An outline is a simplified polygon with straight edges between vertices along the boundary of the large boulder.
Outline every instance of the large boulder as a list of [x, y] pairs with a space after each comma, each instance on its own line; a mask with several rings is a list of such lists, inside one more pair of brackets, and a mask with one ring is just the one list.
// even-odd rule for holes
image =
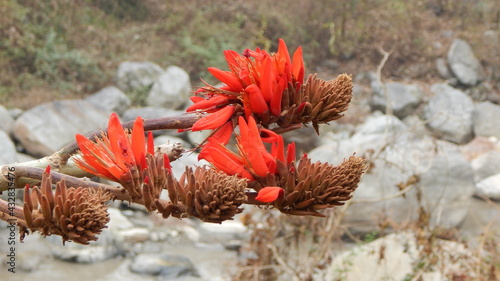
[[[347, 281], [370, 280], [408, 280], [412, 277], [419, 276], [418, 280], [426, 281], [447, 280], [447, 276], [457, 276], [480, 277], [470, 270], [478, 265], [479, 260], [471, 250], [461, 243], [439, 239], [429, 239], [429, 244], [426, 248], [414, 233], [407, 232], [391, 234], [366, 244], [357, 246], [341, 253], [335, 257], [331, 263], [323, 280], [342, 280]], [[433, 261], [430, 265], [439, 264], [439, 266], [424, 266], [423, 261]], [[425, 251], [429, 247], [440, 250], [431, 253]]]
[[126, 109], [130, 106], [131, 102], [129, 98], [122, 91], [116, 87], [112, 86], [107, 87], [102, 89], [96, 93], [87, 97], [86, 100], [95, 105], [101, 107], [110, 113], [115, 112], [119, 115], [123, 114]]
[[475, 174], [475, 178], [476, 182], [480, 181], [488, 177], [496, 174], [500, 174], [500, 151], [491, 150], [491, 151], [480, 155], [471, 161], [471, 165]]
[[494, 200], [500, 200], [500, 173], [493, 175], [486, 178], [478, 182], [476, 186], [476, 195], [483, 196], [487, 197]]
[[153, 63], [149, 62], [131, 62], [128, 61], [120, 63], [120, 64], [115, 75], [115, 81], [117, 86], [122, 90], [126, 92], [135, 90], [139, 90], [144, 88], [149, 87], [153, 84], [155, 80], [163, 71], [161, 67]]
[[7, 133], [0, 129], [0, 165], [6, 164], [13, 163], [17, 161], [17, 155], [16, 148], [14, 144]]
[[147, 105], [158, 107], [165, 107], [171, 109], [179, 109], [187, 102], [190, 95], [191, 88], [189, 75], [182, 68], [175, 66], [169, 66], [164, 73], [161, 74], [155, 81], [146, 101]]
[[428, 103], [424, 108], [424, 117], [428, 122], [428, 127], [434, 132], [436, 136], [448, 141], [460, 144], [466, 143], [472, 139], [473, 135], [472, 120], [472, 116], [474, 109], [474, 104], [471, 98], [461, 91], [446, 84], [435, 84], [431, 87], [431, 91], [434, 95], [430, 99]]
[[106, 110], [96, 106], [89, 102], [84, 100], [62, 100], [41, 104], [23, 113], [16, 121], [14, 128], [14, 135], [21, 143], [28, 153], [40, 157], [52, 154], [67, 144], [73, 142], [77, 133], [84, 134], [97, 129], [105, 127], [109, 114]]
[[396, 132], [389, 130], [392, 126], [384, 132], [382, 125], [368, 126], [375, 123], [372, 119], [359, 127], [358, 133], [349, 138], [315, 148], [308, 155], [315, 161], [328, 162], [336, 165], [354, 153], [358, 156], [365, 156], [372, 160], [371, 167], [363, 177], [358, 188], [354, 194], [353, 203], [347, 211], [345, 218], [345, 224], [359, 226], [360, 231], [370, 230], [375, 227], [378, 219], [386, 218], [400, 223], [417, 220], [421, 208], [431, 215], [430, 224], [453, 227], [459, 225], [467, 214], [469, 202], [474, 191], [474, 178], [471, 166], [466, 160], [456, 145], [443, 141], [437, 141], [430, 137], [415, 134], [413, 130], [406, 130], [403, 123]]
[[494, 104], [490, 102], [484, 102], [477, 104], [473, 114], [473, 128], [475, 136], [492, 136], [500, 138], [500, 106]]
[[373, 89], [373, 95], [371, 101], [371, 107], [375, 110], [379, 110], [385, 113], [388, 104], [394, 115], [401, 119], [411, 114], [422, 101], [423, 97], [423, 92], [419, 85], [413, 84], [406, 84], [398, 82], [391, 83], [387, 83], [384, 87], [377, 87]]
[[4, 106], [0, 105], [0, 130], [2, 130], [8, 133], [9, 134], [11, 134], [14, 123], [14, 120], [9, 112]]
[[455, 39], [452, 44], [448, 52], [447, 56], [447, 60], [451, 70], [454, 76], [458, 79], [461, 84], [468, 86], [473, 86], [480, 82], [484, 77], [483, 70], [479, 61], [474, 54], [470, 45], [466, 41], [459, 39]]

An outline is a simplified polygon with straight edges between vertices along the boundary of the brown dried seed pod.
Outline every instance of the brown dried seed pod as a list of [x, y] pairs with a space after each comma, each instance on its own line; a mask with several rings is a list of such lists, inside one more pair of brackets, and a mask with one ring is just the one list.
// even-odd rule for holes
[[284, 213], [294, 215], [308, 215], [319, 216], [316, 210], [328, 208], [344, 204], [344, 201], [348, 200], [352, 197], [352, 193], [356, 188], [366, 168], [362, 158], [352, 156], [346, 161], [338, 166], [334, 166], [327, 163], [311, 163], [310, 159], [304, 157], [300, 161], [296, 169], [286, 169], [284, 173], [281, 169], [278, 174], [265, 177], [260, 179], [259, 185], [251, 184], [252, 188], [263, 186], [272, 186], [270, 183], [278, 182], [284, 190], [284, 195], [271, 204]]
[[[50, 174], [44, 174], [42, 180], [42, 188], [34, 187], [30, 192], [29, 187], [25, 187], [25, 202], [23, 210], [26, 220], [27, 227], [32, 231], [38, 231], [46, 236], [55, 234], [62, 236], [64, 242], [70, 240], [82, 244], [88, 244], [88, 241], [96, 240], [98, 235], [106, 225], [109, 220], [106, 203], [109, 199], [109, 195], [101, 190], [96, 190], [82, 187], [74, 188], [67, 188], [64, 181], [57, 183], [56, 192], [54, 195], [51, 186]], [[35, 197], [41, 198], [41, 204], [35, 207], [33, 203]], [[27, 233], [27, 229], [23, 229], [22, 232]]]
[[230, 219], [236, 214], [242, 211], [240, 207], [244, 200], [246, 200], [246, 196], [244, 191], [246, 187], [246, 180], [233, 176], [229, 176], [216, 170], [203, 167], [197, 167], [194, 171], [190, 168], [186, 168], [185, 172], [178, 182], [176, 181], [176, 190], [178, 202], [171, 202], [174, 206], [178, 206], [180, 210], [184, 209], [183, 213], [173, 213], [171, 215], [179, 218], [189, 216], [196, 217], [207, 222], [214, 222], [219, 223], [225, 220]]

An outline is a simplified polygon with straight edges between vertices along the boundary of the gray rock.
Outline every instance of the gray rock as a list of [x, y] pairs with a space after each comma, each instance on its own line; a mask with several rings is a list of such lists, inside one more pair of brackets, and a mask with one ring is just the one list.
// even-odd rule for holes
[[42, 104], [31, 109], [23, 113], [16, 121], [14, 128], [14, 135], [21, 143], [28, 153], [37, 156], [45, 156], [53, 153], [65, 145], [74, 141], [76, 133], [84, 134], [97, 129], [105, 127], [109, 116], [108, 112], [84, 100], [61, 100]]
[[165, 107], [171, 109], [180, 109], [187, 102], [190, 95], [191, 88], [189, 75], [182, 68], [175, 66], [169, 66], [155, 81], [146, 101], [147, 105]]
[[17, 161], [17, 154], [16, 149], [14, 144], [7, 133], [0, 129], [0, 165], [6, 164], [13, 163]]
[[455, 39], [453, 42], [447, 55], [447, 60], [450, 67], [451, 71], [455, 77], [459, 80], [462, 85], [471, 86], [475, 85], [483, 79], [483, 70], [481, 65], [479, 61], [474, 54], [471, 47], [466, 41], [459, 39]]
[[412, 113], [422, 101], [423, 95], [422, 89], [417, 84], [407, 84], [396, 82], [391, 83], [387, 83], [384, 88], [374, 89], [371, 104], [373, 110], [380, 110], [385, 113], [388, 101], [394, 115], [401, 119]]
[[395, 133], [400, 132], [408, 128], [402, 121], [395, 117], [391, 115], [386, 115], [375, 113], [367, 118], [364, 123], [359, 125], [354, 136], [359, 135], [367, 135], [378, 134]]
[[500, 106], [489, 102], [484, 102], [477, 104], [475, 109], [473, 113], [473, 129], [476, 136], [492, 136], [500, 138]]
[[[327, 270], [326, 276], [322, 280], [343, 280], [347, 281], [364, 280], [407, 280], [408, 277], [419, 275], [419, 280], [427, 281], [442, 280], [446, 280], [446, 276], [454, 275], [459, 276], [469, 276], [475, 274], [469, 271], [477, 264], [478, 260], [474, 253], [464, 245], [457, 242], [437, 239], [434, 241], [432, 246], [441, 250], [431, 253], [425, 253], [424, 247], [421, 247], [414, 234], [409, 232], [391, 234], [364, 245], [357, 246], [336, 256]], [[427, 269], [423, 271], [419, 271], [420, 267], [415, 267], [422, 261], [421, 256], [432, 256], [440, 266]]]
[[9, 109], [8, 110], [8, 111], [10, 115], [13, 119], [16, 119], [25, 111], [19, 108], [11, 108]]
[[480, 181], [490, 176], [500, 173], [500, 151], [490, 151], [479, 156], [471, 161], [471, 165], [473, 169], [475, 177], [476, 182]]
[[452, 77], [449, 69], [445, 59], [443, 58], [438, 58], [436, 61], [436, 68], [441, 78], [445, 79], [449, 79]]
[[[367, 156], [373, 159], [373, 167], [363, 177], [354, 195], [354, 203], [347, 211], [345, 218], [345, 223], [359, 226], [360, 231], [372, 229], [378, 217], [385, 217], [397, 222], [414, 221], [418, 216], [419, 208], [423, 207], [431, 216], [431, 225], [456, 226], [466, 217], [469, 202], [474, 190], [474, 182], [472, 168], [459, 151], [457, 146], [447, 142], [435, 140], [427, 136], [418, 136], [410, 131], [394, 135], [374, 134], [356, 135], [349, 139], [318, 147], [308, 154], [313, 161], [328, 162], [337, 165], [355, 152], [357, 156]], [[397, 195], [400, 190], [398, 186], [409, 187], [404, 197]], [[422, 193], [422, 202], [417, 201], [417, 191]], [[409, 183], [416, 180], [417, 188]]]
[[12, 129], [14, 125], [14, 120], [9, 112], [4, 106], [0, 105], [0, 130], [2, 130], [6, 132], [10, 135], [12, 133]]
[[465, 91], [467, 95], [468, 95], [476, 102], [481, 102], [488, 101], [497, 104], [500, 102], [500, 94], [498, 93], [494, 90], [492, 85], [488, 82], [484, 82], [475, 86], [467, 88]]
[[[495, 138], [490, 138], [478, 136], [466, 144], [461, 146], [460, 150], [469, 162], [470, 161], [482, 155], [483, 154], [491, 152], [497, 146]], [[500, 151], [500, 146], [499, 149]]]
[[495, 200], [500, 200], [500, 173], [493, 175], [486, 178], [485, 178], [477, 183], [476, 188], [476, 195], [483, 196]]
[[459, 144], [465, 143], [472, 139], [473, 135], [472, 121], [472, 117], [474, 106], [472, 99], [464, 93], [445, 84], [435, 84], [430, 88], [434, 96], [430, 98], [429, 102], [424, 108], [424, 118], [429, 121], [428, 126], [439, 138]]
[[225, 221], [220, 224], [205, 223], [201, 223], [198, 228], [201, 235], [201, 239], [200, 242], [212, 243], [217, 242], [226, 242], [234, 239], [239, 240], [245, 237], [249, 232], [247, 227], [238, 219], [234, 220], [229, 220]]
[[87, 97], [86, 100], [95, 105], [101, 107], [110, 113], [115, 111], [118, 115], [122, 115], [129, 106], [130, 106], [131, 102], [129, 98], [119, 89], [113, 86], [109, 86], [102, 89], [96, 93]]
[[163, 73], [163, 69], [159, 66], [153, 63], [149, 62], [122, 62], [119, 66], [115, 75], [116, 85], [122, 90], [126, 92], [129, 91], [141, 89], [151, 86], [159, 75]]
[[187, 257], [167, 254], [152, 254], [144, 253], [136, 256], [132, 261], [129, 267], [130, 270], [135, 273], [151, 275], [160, 275], [165, 280], [170, 280], [184, 276], [198, 276], [197, 271], [192, 262]]

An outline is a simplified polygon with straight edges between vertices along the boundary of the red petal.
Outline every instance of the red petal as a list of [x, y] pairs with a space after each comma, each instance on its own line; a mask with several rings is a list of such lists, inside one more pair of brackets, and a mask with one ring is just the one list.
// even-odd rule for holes
[[200, 119], [194, 123], [191, 130], [193, 131], [197, 131], [210, 129], [214, 129], [218, 128], [222, 126], [230, 119], [233, 114], [235, 110], [235, 106], [227, 106], [214, 113], [208, 115]]
[[270, 143], [277, 142], [279, 137], [281, 136], [277, 134], [273, 131], [268, 129], [260, 129], [260, 138], [261, 138], [263, 142]]
[[143, 121], [142, 117], [138, 116], [135, 121], [132, 130], [132, 138], [131, 145], [135, 160], [135, 163], [141, 163], [142, 160], [141, 155], [145, 155], [146, 151], [146, 147], [145, 138], [144, 132]]
[[283, 163], [285, 162], [284, 151], [284, 142], [282, 137], [280, 136], [279, 135], [277, 141], [272, 144], [272, 148], [271, 153], [274, 157], [275, 158]]
[[270, 203], [275, 201], [277, 199], [284, 194], [284, 190], [280, 187], [276, 186], [267, 186], [269, 187], [265, 187], [260, 190], [259, 191], [257, 196], [255, 199], [262, 202], [266, 203]]
[[171, 164], [169, 159], [167, 155], [165, 153], [164, 156], [164, 166], [167, 170], [171, 172], [172, 170]]
[[227, 122], [215, 132], [212, 137], [215, 141], [223, 145], [226, 145], [229, 141], [233, 132], [233, 126], [232, 122]]
[[242, 88], [243, 88], [236, 75], [231, 72], [221, 70], [213, 67], [209, 67], [208, 70], [212, 75], [220, 81], [230, 87], [230, 91], [237, 92], [241, 92]]
[[253, 112], [260, 114], [262, 114], [269, 110], [269, 108], [263, 96], [263, 94], [257, 85], [253, 84], [252, 84], [245, 88], [245, 92], [247, 93], [249, 98], [249, 102]]
[[133, 156], [130, 150], [129, 146], [128, 139], [116, 113], [112, 113], [109, 120], [108, 125], [108, 136], [111, 150], [115, 156], [115, 160], [117, 164], [126, 163], [134, 163]]
[[293, 67], [292, 72], [294, 77], [299, 84], [298, 87], [303, 83], [304, 75], [305, 70], [304, 65], [302, 50], [302, 47], [299, 46], [295, 52], [293, 56]]
[[264, 60], [262, 68], [262, 72], [260, 75], [260, 83], [259, 85], [261, 89], [264, 99], [269, 103], [271, 102], [274, 88], [274, 84], [276, 83], [275, 69], [273, 68], [273, 64], [272, 60], [268, 55]]
[[285, 59], [286, 64], [291, 65], [291, 61], [287, 46], [283, 39], [279, 38], [279, 42], [278, 49], [277, 53], [283, 58]]
[[151, 131], [148, 131], [148, 135], [147, 150], [148, 153], [154, 156], [155, 154], [155, 150], [153, 134]]
[[271, 113], [275, 116], [280, 116], [281, 112], [281, 109], [282, 97], [286, 82], [282, 79], [281, 79], [274, 89], [273, 94], [271, 101], [270, 106]]
[[207, 110], [211, 109], [228, 104], [230, 99], [226, 96], [218, 95], [212, 97], [208, 99], [203, 99], [190, 106], [186, 109], [186, 112], [189, 112], [194, 111], [199, 109], [202, 110]]
[[294, 142], [290, 143], [289, 142], [287, 149], [287, 163], [290, 164], [294, 161], [295, 161], [296, 157], [296, 147]]

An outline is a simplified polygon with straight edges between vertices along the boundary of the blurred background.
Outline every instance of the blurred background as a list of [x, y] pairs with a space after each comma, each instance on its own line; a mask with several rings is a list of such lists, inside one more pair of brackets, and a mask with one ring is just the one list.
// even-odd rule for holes
[[[367, 70], [374, 70], [382, 58], [381, 49], [392, 52], [383, 70], [384, 77], [395, 79], [435, 79], [437, 75], [435, 64], [436, 58], [444, 56], [452, 39], [461, 37], [470, 43], [481, 62], [488, 66], [497, 65], [500, 58], [498, 44], [488, 45], [482, 43], [487, 30], [499, 31], [500, 21], [500, 6], [496, 0], [433, 0], [411, 1], [392, 0], [382, 1], [375, 0], [261, 1], [208, 1], [111, 0], [61, 1], [1, 0], [0, 7], [0, 96], [4, 106], [26, 109], [53, 98], [67, 98], [92, 93], [111, 83], [118, 64], [122, 61], [151, 61], [163, 67], [177, 64], [189, 73], [194, 86], [201, 85], [199, 78], [210, 79], [206, 71], [207, 66], [225, 67], [222, 50], [231, 49], [241, 52], [246, 48], [260, 47], [269, 50], [276, 50], [278, 38], [283, 38], [293, 51], [298, 45], [303, 47], [308, 72], [333, 73], [347, 72], [354, 74]], [[498, 69], [494, 68], [489, 74], [500, 76]]]

